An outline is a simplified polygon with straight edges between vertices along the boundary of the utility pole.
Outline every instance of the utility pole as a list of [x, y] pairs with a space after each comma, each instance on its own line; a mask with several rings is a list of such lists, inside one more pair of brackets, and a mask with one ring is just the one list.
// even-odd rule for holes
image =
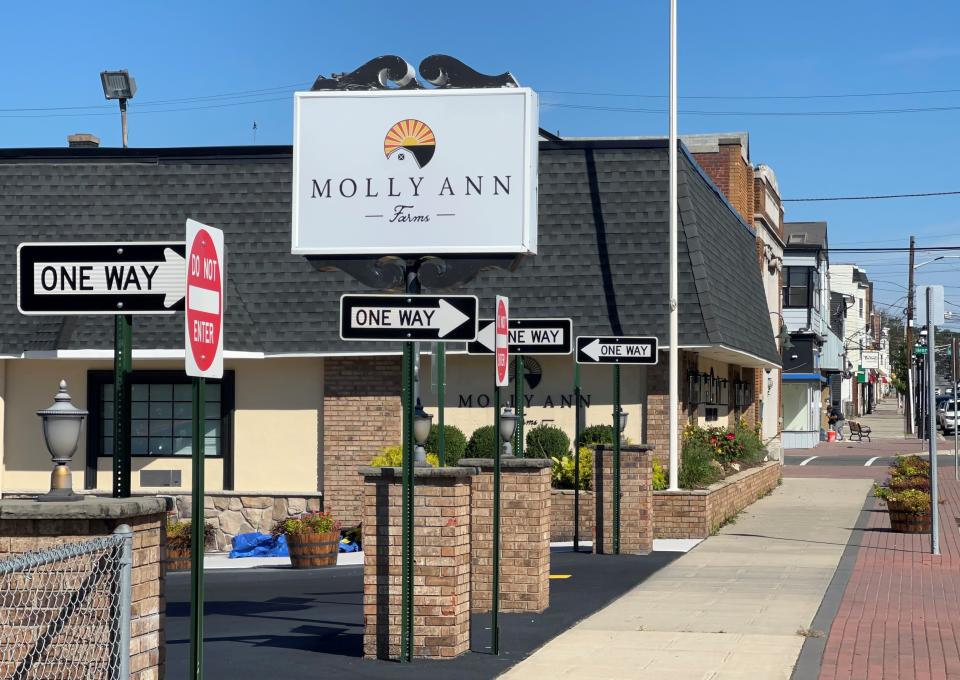
[[904, 402], [904, 414], [907, 432], [913, 434], [914, 427], [913, 360], [913, 329], [914, 307], [914, 274], [915, 252], [915, 237], [911, 235], [909, 249], [908, 286], [906, 314], [905, 343], [908, 393]]

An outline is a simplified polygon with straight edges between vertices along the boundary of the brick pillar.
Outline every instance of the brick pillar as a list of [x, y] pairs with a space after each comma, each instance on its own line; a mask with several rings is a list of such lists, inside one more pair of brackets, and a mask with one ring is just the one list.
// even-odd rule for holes
[[[470, 639], [470, 478], [474, 468], [447, 467], [443, 468], [416, 468], [414, 510], [414, 570], [413, 653], [415, 657], [449, 659], [468, 651]], [[400, 468], [365, 468], [360, 469], [363, 486], [364, 591], [364, 656], [370, 658], [399, 659], [401, 634], [401, 509], [402, 473]]]
[[[621, 446], [620, 554], [649, 554], [652, 550], [653, 531], [652, 510], [652, 453], [649, 446]], [[612, 501], [613, 479], [613, 450], [602, 445], [595, 449], [594, 464], [595, 521], [594, 552], [600, 554], [613, 554], [613, 514]]]
[[[32, 500], [0, 499], [0, 559], [21, 553], [108, 535], [119, 525], [126, 524], [134, 531], [132, 574], [130, 680], [163, 680], [165, 668], [165, 575], [161, 565], [161, 552], [165, 550], [166, 512], [171, 509], [166, 498], [148, 497], [121, 499], [89, 497], [81, 502], [37, 502]], [[71, 647], [65, 646], [60, 650], [71, 663], [84, 664], [85, 658], [70, 659]], [[89, 634], [90, 619], [74, 621], [80, 625], [79, 634]], [[63, 635], [69, 636], [78, 634], [69, 621]]]
[[[551, 459], [503, 458], [501, 464], [501, 493], [500, 612], [543, 612], [549, 605], [551, 493]], [[486, 612], [492, 608], [492, 565], [493, 459], [462, 459], [459, 463], [480, 469], [472, 481], [471, 587], [472, 612]]]

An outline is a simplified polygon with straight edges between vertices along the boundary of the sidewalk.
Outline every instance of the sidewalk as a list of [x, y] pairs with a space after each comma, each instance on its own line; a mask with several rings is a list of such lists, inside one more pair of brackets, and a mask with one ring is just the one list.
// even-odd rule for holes
[[750, 507], [737, 520], [616, 601], [559, 636], [502, 677], [516, 680], [573, 678], [612, 679], [760, 679], [789, 678], [804, 640], [798, 631], [810, 627], [849, 538], [871, 484], [870, 480], [787, 479], [773, 494]]
[[865, 529], [854, 536], [854, 543], [860, 545], [854, 568], [827, 639], [822, 661], [821, 680], [893, 679], [902, 680], [940, 680], [960, 677], [960, 544], [957, 519], [960, 515], [960, 482], [955, 481], [953, 465], [940, 467], [940, 556], [931, 556], [929, 536], [891, 533], [887, 512], [876, 502], [866, 509], [869, 516]]

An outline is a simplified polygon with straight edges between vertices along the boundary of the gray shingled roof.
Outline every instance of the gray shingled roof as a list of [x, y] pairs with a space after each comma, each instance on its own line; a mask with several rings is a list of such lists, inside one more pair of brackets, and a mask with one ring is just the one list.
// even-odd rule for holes
[[[0, 352], [17, 355], [28, 350], [111, 348], [113, 323], [109, 317], [76, 317], [72, 328], [59, 317], [25, 317], [16, 312], [15, 251], [20, 241], [180, 240], [187, 216], [222, 228], [226, 234], [228, 281], [225, 347], [230, 350], [283, 353], [365, 352], [398, 347], [340, 341], [337, 325], [339, 296], [346, 292], [362, 292], [362, 286], [340, 272], [319, 272], [302, 257], [290, 254], [291, 147], [179, 149], [78, 149], [0, 150], [0, 281], [5, 322], [0, 331]], [[495, 292], [511, 296], [511, 313], [517, 317], [572, 316], [577, 334], [650, 334], [667, 339], [667, 150], [664, 141], [540, 143], [539, 252], [514, 271], [486, 271], [462, 291], [479, 295], [484, 309], [492, 309]], [[682, 153], [679, 186], [681, 217], [680, 262], [680, 345], [725, 345], [779, 364], [766, 307], [753, 234], [686, 153]], [[176, 348], [182, 346], [182, 323], [178, 318], [139, 316], [134, 325], [135, 348]]]
[[[818, 247], [823, 248], [827, 248], [827, 223], [822, 221], [816, 222], [784, 222], [784, 237], [787, 248], [814, 248]], [[794, 242], [792, 238], [795, 235], [804, 237], [802, 241]]]

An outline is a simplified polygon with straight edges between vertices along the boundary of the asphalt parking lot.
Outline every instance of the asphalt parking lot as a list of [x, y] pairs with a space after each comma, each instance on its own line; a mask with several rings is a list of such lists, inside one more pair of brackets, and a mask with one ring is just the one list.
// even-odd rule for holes
[[[678, 557], [680, 553], [657, 552], [647, 556], [600, 556], [566, 551], [552, 554], [552, 574], [570, 577], [551, 580], [551, 606], [540, 615], [501, 614], [501, 656], [489, 654], [489, 614], [473, 615], [471, 652], [451, 661], [420, 661], [410, 664], [362, 659], [362, 567], [353, 566], [311, 570], [268, 568], [212, 571], [206, 572], [205, 677], [214, 680], [265, 678], [276, 680], [314, 676], [336, 678], [445, 678], [470, 679], [493, 678], [578, 621], [602, 607]], [[175, 573], [167, 575], [167, 678], [188, 678], [189, 640], [189, 573]]]

